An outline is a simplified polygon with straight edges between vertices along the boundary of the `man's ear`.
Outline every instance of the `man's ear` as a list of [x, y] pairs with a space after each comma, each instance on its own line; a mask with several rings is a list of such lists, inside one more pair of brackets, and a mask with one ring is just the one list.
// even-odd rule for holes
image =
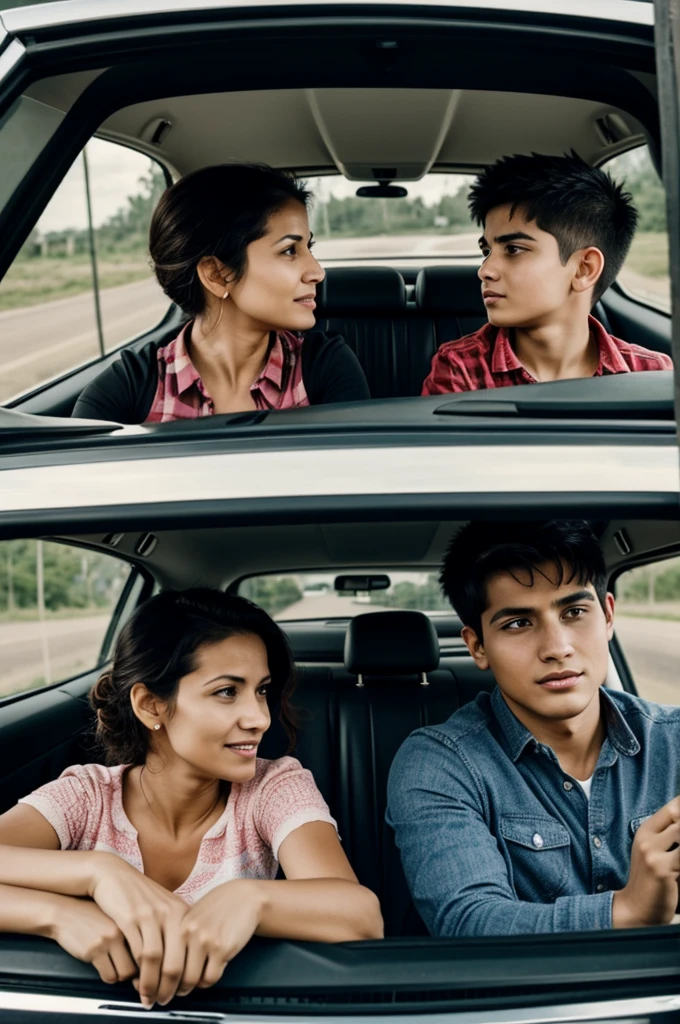
[[574, 275], [572, 279], [572, 289], [577, 292], [585, 292], [595, 287], [603, 272], [605, 264], [605, 259], [602, 251], [593, 245], [574, 252], [573, 257], [576, 261]]
[[610, 642], [614, 633], [614, 623], [615, 599], [613, 594], [608, 592], [605, 596], [604, 611], [607, 627], [607, 638]]
[[468, 626], [464, 626], [461, 632], [461, 636], [465, 643], [478, 668], [482, 670], [487, 670], [490, 666], [484, 650], [482, 642], [472, 628]]

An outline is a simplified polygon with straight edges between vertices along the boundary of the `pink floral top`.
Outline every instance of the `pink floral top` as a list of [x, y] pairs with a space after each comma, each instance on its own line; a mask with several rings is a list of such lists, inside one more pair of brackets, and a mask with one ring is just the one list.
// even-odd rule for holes
[[[190, 905], [215, 887], [236, 878], [273, 879], [277, 872], [279, 846], [289, 834], [305, 823], [320, 821], [336, 824], [310, 773], [293, 757], [284, 757], [276, 760], [257, 759], [255, 777], [246, 783], [232, 784], [225, 811], [203, 837], [196, 862], [189, 876], [174, 893]], [[18, 801], [36, 808], [53, 827], [63, 849], [96, 850], [116, 853], [142, 873], [143, 864], [135, 830], [125, 812], [122, 800], [123, 765], [108, 768], [98, 764], [70, 766], [56, 779]]]
[[[158, 383], [151, 407], [145, 422], [152, 423], [209, 416], [214, 414], [214, 405], [197, 370], [191, 361], [187, 347], [187, 340], [191, 327], [191, 321], [171, 343], [157, 350]], [[262, 410], [304, 407], [310, 404], [302, 376], [302, 335], [287, 331], [281, 331], [274, 335], [266, 364], [249, 389], [257, 410]]]

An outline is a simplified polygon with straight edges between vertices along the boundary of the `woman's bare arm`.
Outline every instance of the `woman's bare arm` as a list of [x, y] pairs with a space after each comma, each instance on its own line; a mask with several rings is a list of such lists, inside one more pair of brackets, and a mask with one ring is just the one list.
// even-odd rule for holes
[[256, 883], [262, 895], [263, 903], [257, 934], [291, 939], [334, 942], [383, 937], [383, 922], [378, 899], [370, 890], [359, 884], [332, 825], [324, 822], [312, 822], [295, 829], [282, 843], [279, 850], [279, 860], [287, 879]]

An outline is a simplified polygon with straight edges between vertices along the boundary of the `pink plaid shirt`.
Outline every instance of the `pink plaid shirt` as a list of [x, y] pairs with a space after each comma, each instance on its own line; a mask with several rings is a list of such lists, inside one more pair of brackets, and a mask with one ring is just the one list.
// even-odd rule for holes
[[[510, 343], [509, 330], [486, 323], [480, 330], [461, 339], [445, 343], [440, 347], [433, 358], [430, 372], [423, 385], [422, 396], [504, 387], [537, 382], [519, 361]], [[590, 334], [596, 338], [599, 350], [599, 364], [594, 376], [634, 372], [673, 369], [673, 364], [670, 356], [628, 343], [608, 334], [598, 320], [589, 316]]]
[[[157, 351], [158, 383], [150, 411], [145, 422], [152, 423], [209, 416], [214, 414], [214, 405], [197, 370], [192, 363], [186, 345], [187, 334], [191, 329], [191, 323], [186, 325], [174, 340]], [[310, 405], [302, 377], [302, 336], [288, 331], [280, 331], [276, 335], [264, 368], [249, 388], [257, 409], [264, 410], [301, 407]]]

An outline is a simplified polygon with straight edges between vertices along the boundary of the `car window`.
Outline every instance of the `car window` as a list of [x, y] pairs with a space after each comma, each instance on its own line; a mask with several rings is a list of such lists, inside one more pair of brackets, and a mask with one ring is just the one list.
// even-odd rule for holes
[[635, 297], [666, 312], [671, 310], [669, 267], [669, 251], [664, 188], [652, 163], [648, 147], [643, 146], [608, 161], [604, 168], [618, 181], [624, 181], [633, 198], [639, 213], [638, 227], [626, 261], [618, 277], [618, 281], [625, 290]]
[[421, 181], [402, 183], [408, 194], [400, 198], [362, 197], [356, 195], [358, 189], [368, 184], [375, 188], [377, 182], [365, 183], [350, 181], [339, 175], [310, 178], [309, 185], [315, 196], [309, 223], [316, 239], [315, 255], [323, 262], [348, 259], [406, 257], [416, 255], [424, 260], [445, 258], [452, 256], [479, 257], [478, 232], [471, 221], [467, 206], [467, 193], [474, 176], [434, 173], [425, 176]]
[[49, 686], [98, 667], [101, 663], [103, 642], [122, 610], [129, 611], [130, 587], [125, 587], [133, 571], [127, 562], [111, 556], [52, 541], [15, 539], [0, 542], [0, 648], [2, 652], [2, 669], [0, 673], [0, 699], [28, 690]]
[[279, 621], [325, 618], [345, 618], [368, 612], [392, 609], [415, 609], [427, 612], [451, 612], [451, 606], [441, 593], [436, 573], [408, 571], [390, 571], [383, 568], [374, 570], [360, 569], [357, 574], [364, 577], [368, 575], [388, 575], [390, 583], [389, 588], [373, 591], [339, 592], [333, 587], [337, 576], [352, 574], [352, 570], [342, 569], [335, 573], [321, 572], [309, 573], [273, 574], [249, 577], [239, 583], [238, 593], [260, 605]]
[[0, 386], [0, 401], [5, 401], [96, 358], [149, 329], [160, 321], [170, 305], [152, 275], [147, 256], [147, 235], [152, 209], [166, 184], [162, 167], [143, 154], [104, 140], [94, 139], [89, 143], [68, 172], [0, 284], [0, 360], [4, 369]]
[[616, 586], [617, 603], [615, 632], [629, 666], [639, 694], [643, 698], [663, 704], [680, 705], [680, 677], [678, 673], [678, 653], [680, 649], [680, 556], [632, 569], [619, 576]]

